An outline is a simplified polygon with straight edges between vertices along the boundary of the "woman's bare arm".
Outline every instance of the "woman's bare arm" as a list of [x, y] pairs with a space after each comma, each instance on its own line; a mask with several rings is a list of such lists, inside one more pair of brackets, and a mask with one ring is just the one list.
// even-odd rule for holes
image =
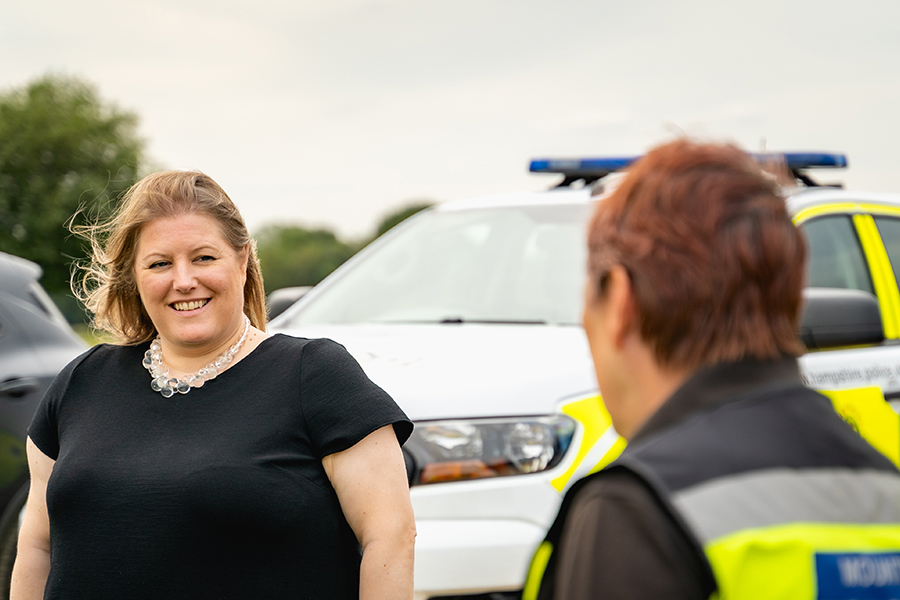
[[29, 437], [26, 442], [26, 447], [31, 479], [28, 498], [19, 534], [16, 560], [12, 575], [10, 600], [39, 600], [43, 598], [45, 586], [50, 569], [50, 533], [46, 499], [47, 482], [56, 462], [42, 453]]
[[363, 554], [360, 576], [360, 600], [411, 600], [413, 596], [413, 575], [415, 524], [410, 498], [406, 469], [401, 450], [392, 426], [388, 425], [374, 432], [347, 450], [323, 458], [323, 466], [339, 498], [344, 514], [362, 546]]

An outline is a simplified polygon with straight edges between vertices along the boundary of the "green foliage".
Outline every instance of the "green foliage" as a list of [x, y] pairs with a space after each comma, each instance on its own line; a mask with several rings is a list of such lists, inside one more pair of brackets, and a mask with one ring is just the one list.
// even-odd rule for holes
[[48, 75], [21, 87], [0, 92], [0, 250], [32, 260], [44, 268], [42, 283], [70, 319], [79, 312], [74, 299], [66, 299], [71, 259], [86, 256], [82, 244], [68, 233], [65, 224], [81, 206], [85, 209], [76, 216], [75, 224], [83, 223], [86, 217], [106, 214], [120, 194], [135, 182], [145, 143], [136, 134], [137, 116], [102, 101], [94, 87], [78, 78]]
[[432, 206], [433, 202], [427, 201], [417, 201], [386, 216], [379, 224], [377, 228], [375, 237], [377, 238], [403, 221], [423, 210]]
[[357, 248], [339, 240], [331, 231], [321, 229], [311, 230], [296, 226], [270, 225], [261, 230], [257, 236], [259, 256], [267, 293], [280, 288], [291, 286], [315, 285], [356, 252]]

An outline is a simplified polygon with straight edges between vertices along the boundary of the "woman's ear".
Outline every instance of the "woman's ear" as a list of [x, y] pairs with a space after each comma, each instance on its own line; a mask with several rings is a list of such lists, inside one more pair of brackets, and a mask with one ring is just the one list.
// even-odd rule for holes
[[247, 275], [248, 267], [250, 256], [250, 248], [248, 243], [243, 246], [239, 254], [239, 261], [241, 265], [242, 271], [245, 281]]
[[605, 300], [607, 304], [607, 331], [615, 348], [622, 348], [629, 335], [637, 330], [638, 321], [632, 282], [626, 269], [619, 264], [611, 268], [607, 277]]

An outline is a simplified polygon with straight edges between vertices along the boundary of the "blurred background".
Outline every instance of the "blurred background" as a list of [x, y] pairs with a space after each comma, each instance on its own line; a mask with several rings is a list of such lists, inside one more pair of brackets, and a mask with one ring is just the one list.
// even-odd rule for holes
[[474, 195], [547, 187], [553, 181], [526, 173], [531, 157], [636, 154], [677, 134], [734, 141], [750, 150], [823, 150], [847, 152], [852, 167], [838, 178], [851, 188], [898, 192], [895, 176], [900, 134], [900, 3], [890, 0], [856, 2], [769, 0], [736, 3], [710, 0], [609, 2], [601, 0], [481, 0], [425, 1], [403, 0], [256, 0], [146, 0], [142, 2], [37, 0], [0, 7], [0, 250], [37, 261], [46, 271], [42, 283], [73, 323], [84, 318], [67, 292], [68, 264], [84, 251], [62, 226], [81, 205], [87, 215], [103, 214], [138, 176], [163, 168], [201, 169], [217, 180], [237, 202], [258, 242], [268, 289], [313, 284], [392, 224], [430, 203]]

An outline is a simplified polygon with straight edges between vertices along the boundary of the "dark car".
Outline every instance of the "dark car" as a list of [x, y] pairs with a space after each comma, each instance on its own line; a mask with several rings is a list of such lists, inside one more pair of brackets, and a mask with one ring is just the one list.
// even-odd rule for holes
[[277, 317], [301, 298], [312, 289], [312, 286], [295, 286], [291, 287], [282, 288], [272, 291], [267, 297], [267, 305], [268, 319], [271, 320]]
[[74, 332], [38, 282], [42, 273], [39, 266], [29, 261], [0, 252], [0, 598], [8, 598], [10, 576], [15, 556], [19, 516], [27, 495], [28, 485], [28, 469], [25, 451], [26, 430], [38, 404], [51, 381], [66, 364], [86, 349], [86, 345]]

